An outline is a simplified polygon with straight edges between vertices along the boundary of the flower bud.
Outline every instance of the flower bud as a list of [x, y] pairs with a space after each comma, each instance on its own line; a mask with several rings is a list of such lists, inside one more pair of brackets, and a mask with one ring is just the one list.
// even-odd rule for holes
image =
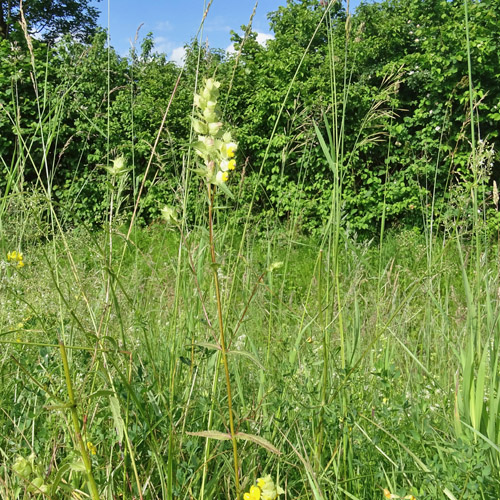
[[21, 477], [25, 479], [27, 479], [30, 475], [32, 471], [32, 468], [30, 462], [23, 457], [19, 456], [16, 460], [12, 467], [15, 473], [16, 473]]
[[218, 121], [217, 113], [207, 108], [206, 107], [203, 111], [203, 116], [206, 120], [209, 123]]
[[218, 135], [217, 134], [223, 125], [222, 122], [213, 122], [208, 124], [208, 126], [209, 134], [212, 136]]
[[200, 120], [196, 119], [193, 119], [193, 127], [196, 133], [201, 134], [205, 134], [208, 132], [208, 128], [206, 124]]

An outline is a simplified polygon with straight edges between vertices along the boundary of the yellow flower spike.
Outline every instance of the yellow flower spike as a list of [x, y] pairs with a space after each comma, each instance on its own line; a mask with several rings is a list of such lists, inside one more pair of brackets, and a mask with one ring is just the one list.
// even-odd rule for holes
[[230, 132], [224, 132], [220, 108], [217, 102], [219, 91], [220, 83], [210, 78], [205, 81], [204, 87], [199, 94], [194, 95], [194, 105], [198, 108], [197, 117], [193, 119], [192, 124], [195, 131], [198, 135], [198, 139], [193, 145], [196, 155], [201, 158], [203, 165], [199, 165], [195, 170], [197, 174], [205, 178], [206, 182], [220, 187], [227, 195], [232, 196], [230, 191], [225, 185], [229, 178], [228, 171], [236, 169], [236, 161], [231, 160], [237, 148], [237, 143], [233, 139]]

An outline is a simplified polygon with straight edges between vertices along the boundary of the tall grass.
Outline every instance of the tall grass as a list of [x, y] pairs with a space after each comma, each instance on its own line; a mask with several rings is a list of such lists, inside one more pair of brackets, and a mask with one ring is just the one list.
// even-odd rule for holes
[[[259, 231], [252, 230], [253, 203], [261, 187], [256, 183], [243, 219], [226, 208], [239, 203], [211, 185], [188, 224], [188, 204], [200, 187], [193, 177], [194, 153], [187, 149], [179, 184], [183, 195], [178, 210], [166, 210], [167, 219], [145, 228], [136, 224], [143, 189], [130, 186], [135, 166], [122, 164], [120, 158], [108, 163], [109, 213], [104, 229], [94, 232], [84, 226], [64, 231], [51, 197], [52, 153], [62, 112], [39, 107], [39, 123], [31, 137], [17, 127], [21, 147], [11, 165], [4, 165], [9, 175], [0, 210], [1, 251], [23, 251], [25, 267], [3, 258], [0, 273], [1, 388], [0, 491], [1, 498], [236, 498], [268, 472], [285, 490], [285, 498], [322, 499], [423, 498], [497, 498], [500, 443], [499, 310], [497, 296], [500, 285], [494, 244], [484, 236], [478, 193], [486, 180], [481, 170], [481, 149], [476, 142], [472, 78], [470, 92], [472, 186], [457, 195], [460, 203], [471, 204], [472, 224], [464, 217], [437, 234], [431, 213], [422, 208], [427, 233], [382, 231], [377, 241], [360, 241], [343, 224], [342, 194], [349, 156], [345, 150], [344, 123], [349, 110], [350, 68], [339, 73], [334, 64], [350, 50], [350, 23], [346, 24], [345, 54], [336, 54], [330, 39], [332, 103], [303, 146], [301, 178], [306, 178], [312, 141], [318, 141], [332, 176], [331, 209], [319, 239], [299, 234], [300, 206], [298, 201], [287, 226], [271, 221]], [[397, 87], [400, 75], [387, 75], [379, 100], [369, 110], [355, 146], [378, 138], [370, 133], [373, 123], [393, 116], [387, 100]], [[38, 138], [44, 146], [42, 165], [32, 165], [38, 174], [37, 191], [23, 192], [21, 180]], [[127, 226], [120, 216], [126, 192], [134, 192], [133, 214]], [[339, 101], [337, 87], [341, 80], [344, 92]]]

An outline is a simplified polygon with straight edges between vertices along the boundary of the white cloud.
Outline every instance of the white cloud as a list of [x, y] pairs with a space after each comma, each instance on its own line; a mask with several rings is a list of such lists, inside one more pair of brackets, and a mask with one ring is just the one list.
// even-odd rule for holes
[[166, 54], [170, 52], [174, 47], [173, 43], [169, 41], [166, 37], [158, 36], [159, 37], [154, 37], [154, 52], [161, 54], [164, 53]]
[[266, 33], [257, 32], [257, 41], [260, 45], [265, 46], [268, 40], [274, 39], [274, 36], [270, 34]]
[[173, 49], [169, 59], [170, 60], [181, 66], [184, 64], [185, 60], [186, 53], [186, 49], [183, 47], [177, 47]]
[[168, 21], [161, 21], [156, 23], [154, 29], [155, 32], [162, 31], [160, 32], [172, 31], [173, 29], [172, 23], [171, 22], [167, 20]]
[[[257, 32], [257, 36], [256, 39], [258, 43], [262, 46], [265, 46], [268, 40], [274, 39], [273, 35], [267, 33]], [[227, 54], [232, 54], [236, 53], [234, 46], [234, 44], [231, 44], [225, 49]]]

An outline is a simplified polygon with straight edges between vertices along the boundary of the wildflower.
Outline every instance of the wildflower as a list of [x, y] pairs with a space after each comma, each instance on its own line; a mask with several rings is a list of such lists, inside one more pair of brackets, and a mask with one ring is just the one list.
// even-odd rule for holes
[[244, 500], [260, 500], [261, 498], [261, 491], [259, 487], [255, 486], [251, 486], [250, 491], [244, 494]]
[[229, 140], [223, 143], [222, 149], [222, 153], [229, 158], [231, 158], [235, 156], [235, 152], [237, 148], [237, 144], [231, 141], [229, 136], [228, 138]]
[[163, 219], [168, 223], [173, 223], [177, 222], [177, 220], [174, 208], [169, 206], [164, 206], [161, 210], [161, 214]]
[[281, 261], [276, 261], [272, 263], [271, 264], [266, 271], [271, 272], [272, 272], [276, 269], [278, 269], [282, 267], [283, 266], [283, 262]]
[[25, 265], [23, 259], [23, 254], [14, 250], [8, 253], [7, 254], [7, 258], [8, 262], [12, 262], [13, 264], [17, 264], [16, 266], [17, 268], [21, 268]]
[[235, 160], [231, 159], [233, 160], [223, 160], [220, 165], [220, 169], [224, 172], [225, 172], [229, 170], [234, 170], [236, 166], [236, 164]]
[[411, 494], [403, 497], [398, 496], [398, 495], [393, 494], [392, 495], [388, 489], [384, 489], [383, 492], [385, 497], [389, 499], [411, 500], [416, 500], [416, 497], [412, 495]]
[[270, 475], [266, 476], [258, 479], [257, 482], [258, 487], [261, 489], [262, 500], [275, 500], [279, 495], [285, 492], [277, 485], [275, 485]]
[[126, 165], [124, 156], [122, 155], [112, 160], [113, 166], [109, 166], [105, 167], [108, 172], [109, 173], [113, 176], [120, 177], [127, 173], [128, 169]]
[[213, 136], [217, 135], [223, 124], [221, 123], [223, 122], [212, 122], [208, 124], [208, 131], [211, 136]]
[[90, 441], [88, 441], [87, 444], [87, 446], [91, 455], [96, 455], [97, 451], [97, 450], [94, 444]]
[[222, 187], [227, 194], [231, 194], [224, 184], [229, 178], [228, 171], [236, 169], [236, 162], [233, 158], [237, 149], [237, 144], [233, 139], [230, 132], [224, 132], [220, 108], [217, 103], [219, 92], [220, 83], [212, 79], [207, 79], [202, 91], [194, 96], [194, 103], [198, 110], [197, 117], [193, 119], [193, 128], [198, 135], [198, 141], [193, 145], [197, 155], [202, 159], [204, 164], [195, 171], [208, 182]]
[[223, 183], [227, 182], [228, 178], [228, 173], [225, 171], [218, 171], [216, 175], [215, 184], [221, 185]]
[[250, 491], [244, 494], [244, 500], [274, 500], [278, 498], [278, 496], [284, 493], [283, 489], [276, 485], [274, 483], [270, 475], [265, 476], [257, 479], [257, 486], [251, 486]]

